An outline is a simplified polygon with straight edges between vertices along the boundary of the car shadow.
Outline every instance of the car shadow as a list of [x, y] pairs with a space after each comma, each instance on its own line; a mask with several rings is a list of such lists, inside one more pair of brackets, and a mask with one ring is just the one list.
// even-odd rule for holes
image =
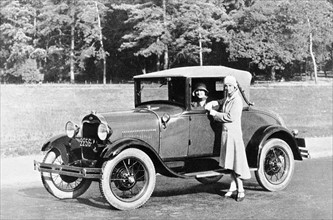
[[[155, 189], [151, 197], [159, 198], [162, 197], [173, 197], [192, 194], [203, 193], [213, 194], [217, 195], [222, 196], [227, 192], [230, 183], [225, 181], [215, 183], [207, 184], [196, 183], [196, 181], [185, 182], [179, 185], [182, 181], [174, 183], [171, 181], [164, 181], [162, 180], [160, 185], [157, 181]], [[98, 184], [94, 185], [94, 183], [87, 191], [86, 193], [75, 199], [57, 199], [51, 195], [42, 187], [35, 187], [20, 189], [19, 193], [23, 196], [36, 199], [44, 200], [47, 202], [57, 201], [61, 201], [65, 203], [76, 203], [76, 202], [92, 207], [100, 209], [111, 210], [118, 210], [109, 205], [109, 204], [100, 193], [98, 188]], [[254, 181], [244, 182], [244, 187], [246, 191], [266, 191], [261, 187], [259, 186], [257, 182]]]
[[[98, 195], [95, 193], [89, 193], [90, 189], [84, 194], [79, 197], [75, 199], [58, 199], [54, 197], [50, 194], [42, 187], [29, 187], [31, 188], [26, 188], [18, 190], [18, 191], [22, 197], [24, 197], [38, 199], [42, 200], [48, 203], [52, 203], [54, 201], [60, 201], [66, 203], [73, 203], [77, 202], [81, 204], [85, 204], [85, 205], [101, 209], [107, 209], [116, 210], [111, 206], [109, 205], [102, 195]], [[91, 187], [94, 188], [96, 187]]]
[[[156, 189], [155, 190], [152, 195], [152, 197], [168, 197], [184, 195], [200, 193], [205, 193], [214, 194], [222, 196], [228, 191], [229, 187], [229, 183], [221, 182], [216, 182], [218, 183], [204, 184], [198, 183], [198, 184], [190, 186], [184, 187], [179, 187], [175, 186], [173, 187], [169, 187], [166, 189], [160, 187]], [[244, 184], [244, 189], [250, 191], [266, 191], [256, 183], [249, 182], [249, 183]]]

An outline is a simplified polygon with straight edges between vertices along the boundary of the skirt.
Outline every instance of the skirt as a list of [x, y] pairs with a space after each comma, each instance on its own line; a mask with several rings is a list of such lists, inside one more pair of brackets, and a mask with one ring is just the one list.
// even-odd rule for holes
[[242, 137], [237, 137], [233, 136], [229, 130], [223, 129], [222, 133], [221, 148], [219, 164], [221, 167], [225, 169], [234, 171], [239, 178], [244, 179], [249, 179], [251, 178], [251, 174], [249, 168], [246, 155], [244, 143]]

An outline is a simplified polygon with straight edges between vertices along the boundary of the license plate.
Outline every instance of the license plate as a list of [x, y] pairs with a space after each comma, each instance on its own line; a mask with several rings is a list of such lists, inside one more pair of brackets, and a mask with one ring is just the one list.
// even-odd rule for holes
[[95, 141], [93, 139], [87, 138], [81, 138], [80, 142], [80, 146], [83, 147], [91, 147], [92, 143], [93, 145]]

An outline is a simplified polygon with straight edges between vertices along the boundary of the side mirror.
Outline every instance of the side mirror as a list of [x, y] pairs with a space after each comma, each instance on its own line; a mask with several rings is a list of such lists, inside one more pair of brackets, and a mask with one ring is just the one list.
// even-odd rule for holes
[[164, 128], [166, 128], [166, 125], [169, 120], [170, 120], [170, 116], [171, 115], [164, 113], [162, 117], [161, 118], [162, 123]]

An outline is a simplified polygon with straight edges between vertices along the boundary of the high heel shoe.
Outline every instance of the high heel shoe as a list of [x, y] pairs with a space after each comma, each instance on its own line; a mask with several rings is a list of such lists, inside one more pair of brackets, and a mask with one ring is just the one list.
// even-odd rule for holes
[[238, 191], [237, 194], [236, 201], [239, 202], [243, 201], [245, 197], [245, 192], [243, 191]]
[[228, 190], [227, 194], [226, 192], [224, 196], [225, 197], [230, 198], [230, 196], [231, 198], [234, 193], [235, 192], [237, 191], [235, 190], [231, 191], [233, 190]]

